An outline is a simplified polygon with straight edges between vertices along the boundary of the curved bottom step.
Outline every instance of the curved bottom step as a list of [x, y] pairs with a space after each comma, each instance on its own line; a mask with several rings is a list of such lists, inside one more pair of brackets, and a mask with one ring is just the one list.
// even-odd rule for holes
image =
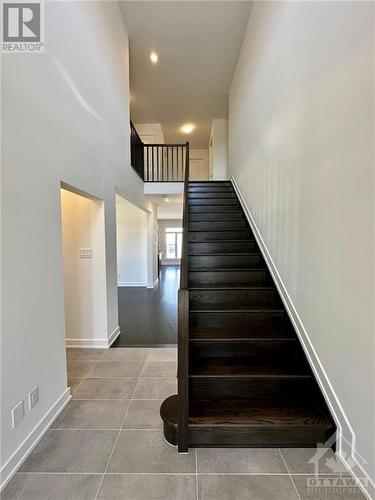
[[168, 443], [174, 446], [177, 446], [178, 440], [178, 407], [177, 405], [178, 399], [177, 395], [173, 395], [164, 400], [160, 408], [160, 415], [163, 421], [164, 436]]
[[[237, 399], [233, 401], [226, 400], [220, 401], [198, 401], [192, 405], [189, 428], [189, 447], [311, 447], [322, 446], [335, 432], [335, 426], [331, 420], [312, 404], [302, 405], [289, 404], [255, 405], [246, 400]], [[162, 403], [160, 411], [164, 426], [164, 437], [172, 445], [176, 446], [178, 442], [178, 399], [175, 395], [169, 397]]]

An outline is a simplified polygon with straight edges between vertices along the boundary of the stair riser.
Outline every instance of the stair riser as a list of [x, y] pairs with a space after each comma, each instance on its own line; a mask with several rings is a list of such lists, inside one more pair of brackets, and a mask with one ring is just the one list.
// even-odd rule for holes
[[225, 305], [227, 307], [234, 307], [264, 305], [272, 305], [280, 307], [281, 303], [277, 293], [276, 289], [263, 289], [265, 290], [260, 289], [250, 290], [238, 290], [234, 289], [230, 290], [216, 290], [212, 289], [208, 290], [190, 290], [190, 309], [198, 309], [201, 307], [207, 307], [209, 306], [213, 308]]
[[233, 269], [237, 269], [265, 267], [262, 257], [256, 254], [254, 255], [234, 255], [214, 256], [216, 255], [208, 256], [189, 256], [189, 269], [224, 269], [228, 268]]
[[195, 359], [200, 358], [220, 357], [239, 358], [245, 357], [257, 359], [261, 358], [266, 360], [278, 358], [289, 359], [292, 363], [299, 356], [303, 355], [297, 341], [289, 340], [275, 340], [273, 341], [259, 341], [235, 342], [190, 342], [190, 362], [194, 365]]
[[239, 207], [240, 206], [238, 201], [237, 198], [209, 198], [204, 197], [204, 198], [189, 199], [189, 206], [200, 205], [198, 206], [221, 205], [231, 205]]
[[255, 240], [251, 240], [247, 241], [233, 241], [211, 242], [201, 242], [189, 243], [189, 254], [192, 255], [196, 254], [213, 253], [226, 253], [251, 252], [256, 251], [258, 248]]
[[190, 439], [190, 446], [195, 447], [244, 447], [267, 448], [300, 447], [304, 448], [311, 447], [315, 447], [320, 443], [326, 442], [331, 436], [335, 429], [316, 428], [312, 425], [310, 428], [293, 426], [280, 428], [275, 429], [271, 426], [267, 428], [227, 428], [213, 427], [209, 429], [204, 428], [191, 428], [189, 433]]
[[193, 271], [189, 272], [189, 287], [208, 287], [211, 285], [215, 286], [236, 284], [237, 285], [255, 285], [270, 284], [271, 280], [268, 271], [264, 270], [256, 270], [246, 271], [218, 271], [214, 272], [208, 271]]
[[239, 213], [237, 212], [243, 213], [241, 208], [239, 204], [235, 205], [231, 205], [215, 204], [216, 205], [189, 204], [189, 214], [198, 212], [201, 213], [215, 213], [230, 212]]
[[189, 181], [189, 189], [192, 187], [207, 187], [226, 186], [231, 186], [232, 188], [232, 184], [230, 180], [226, 180], [222, 181]]
[[222, 240], [227, 240], [240, 239], [244, 240], [248, 239], [252, 239], [251, 234], [249, 230], [239, 230], [233, 231], [229, 230], [227, 231], [189, 231], [188, 236], [189, 242], [199, 241]]
[[203, 378], [195, 377], [189, 379], [189, 393], [192, 400], [197, 399], [218, 399], [250, 398], [255, 400], [259, 403], [273, 400], [274, 402], [281, 401], [291, 394], [295, 395], [299, 394], [301, 399], [306, 398], [307, 394], [312, 397], [315, 390], [311, 378], [289, 378], [287, 379], [273, 378], [234, 379], [226, 378]]
[[237, 221], [244, 221], [246, 220], [241, 210], [236, 212], [223, 212], [219, 213], [215, 212], [211, 212], [193, 213], [189, 214], [189, 222], [203, 222], [207, 221], [214, 222], [218, 221], [220, 219], [224, 219], [232, 222]]
[[191, 192], [189, 189], [188, 198], [189, 196], [189, 201], [198, 198], [202, 199], [203, 198], [206, 200], [211, 198], [220, 199], [236, 199], [237, 201], [237, 197], [234, 191], [225, 191], [221, 192], [215, 191], [207, 191], [203, 193], [199, 192]]
[[220, 328], [240, 326], [243, 327], [275, 327], [279, 328], [288, 327], [289, 321], [284, 312], [212, 312], [198, 312], [190, 311], [190, 323], [192, 328], [203, 327], [213, 327]]
[[[326, 443], [335, 431], [334, 427], [328, 428], [317, 428], [313, 426], [309, 426], [297, 427], [295, 426], [279, 428], [271, 425], [265, 428], [221, 427], [207, 427], [190, 426], [189, 435], [189, 445], [192, 447], [215, 447], [230, 448], [234, 447], [239, 448], [245, 447], [252, 448], [266, 448], [301, 447], [306, 448], [311, 447], [315, 448], [320, 443]], [[169, 443], [176, 446], [178, 442], [177, 426], [172, 426], [164, 421], [164, 436]]]
[[209, 231], [215, 229], [229, 229], [233, 230], [238, 229], [247, 229], [248, 225], [247, 226], [247, 221], [243, 219], [244, 220], [230, 220], [220, 221], [216, 220], [208, 221], [189, 221], [189, 231], [200, 230], [205, 230]]
[[188, 189], [189, 194], [192, 193], [203, 193], [226, 192], [230, 192], [230, 193], [234, 192], [233, 187], [231, 186], [223, 186], [203, 187], [196, 187], [192, 186], [194, 187], [189, 187], [189, 191]]

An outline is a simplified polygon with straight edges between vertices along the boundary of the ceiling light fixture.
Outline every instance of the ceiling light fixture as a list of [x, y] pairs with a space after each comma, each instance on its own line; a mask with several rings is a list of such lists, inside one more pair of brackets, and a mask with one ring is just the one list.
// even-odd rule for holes
[[167, 197], [164, 197], [165, 202], [169, 202], [171, 200]]
[[157, 53], [153, 51], [150, 55], [150, 59], [153, 64], [156, 64], [158, 61], [158, 55]]
[[189, 123], [188, 124], [184, 124], [181, 128], [181, 131], [186, 134], [189, 134], [194, 130], [195, 126], [193, 124]]

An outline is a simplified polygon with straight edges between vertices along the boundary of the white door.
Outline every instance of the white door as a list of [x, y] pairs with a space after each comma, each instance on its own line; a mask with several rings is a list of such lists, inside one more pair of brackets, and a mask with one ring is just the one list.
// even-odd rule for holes
[[197, 159], [192, 158], [190, 161], [189, 178], [192, 181], [197, 181], [206, 180], [208, 179], [204, 179], [204, 166], [203, 159], [201, 158], [195, 158]]

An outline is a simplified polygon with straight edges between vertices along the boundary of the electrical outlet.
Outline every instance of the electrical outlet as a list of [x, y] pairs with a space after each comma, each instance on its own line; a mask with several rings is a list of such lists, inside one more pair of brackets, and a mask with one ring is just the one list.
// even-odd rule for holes
[[24, 401], [22, 400], [13, 408], [11, 412], [12, 416], [12, 427], [15, 428], [21, 421], [24, 417], [25, 412], [24, 411]]
[[29, 393], [28, 397], [29, 403], [29, 408], [30, 410], [38, 403], [39, 399], [39, 389], [37, 385], [36, 387], [32, 389]]

